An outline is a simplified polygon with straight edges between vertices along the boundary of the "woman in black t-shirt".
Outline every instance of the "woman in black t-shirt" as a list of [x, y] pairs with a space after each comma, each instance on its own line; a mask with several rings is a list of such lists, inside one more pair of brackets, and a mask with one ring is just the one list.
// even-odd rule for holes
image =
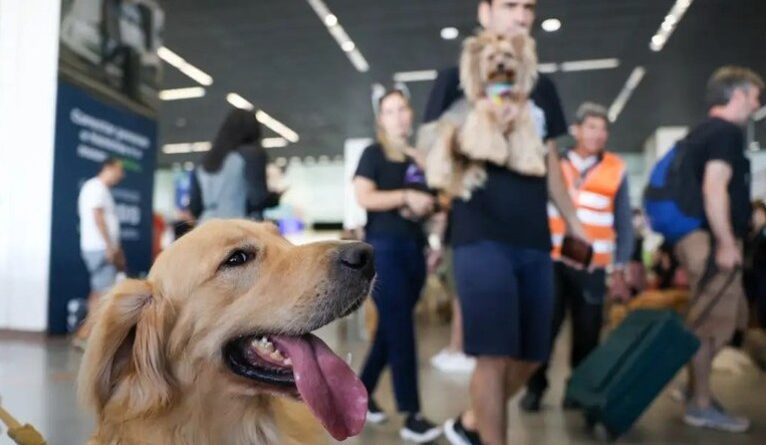
[[413, 113], [407, 98], [401, 91], [393, 90], [384, 95], [378, 103], [378, 142], [365, 149], [360, 161], [354, 180], [356, 196], [360, 205], [367, 210], [366, 241], [374, 247], [377, 282], [372, 296], [378, 310], [379, 322], [371, 350], [361, 373], [361, 378], [370, 395], [368, 421], [378, 423], [385, 420], [386, 416], [375, 403], [372, 396], [385, 365], [391, 366], [398, 409], [407, 416], [401, 437], [420, 443], [432, 441], [440, 435], [440, 429], [420, 415], [420, 405], [417, 378], [417, 363], [413, 316], [413, 311], [426, 278], [425, 243], [422, 221], [432, 213], [435, 203], [433, 195], [427, 191], [423, 171], [415, 160], [416, 154], [407, 142], [412, 129]]

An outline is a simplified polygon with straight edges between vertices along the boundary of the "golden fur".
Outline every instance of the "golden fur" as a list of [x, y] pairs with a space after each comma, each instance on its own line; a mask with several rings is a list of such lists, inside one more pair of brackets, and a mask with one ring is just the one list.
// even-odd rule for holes
[[[438, 122], [424, 127], [420, 132], [422, 141], [419, 146], [428, 150], [427, 176], [430, 186], [445, 190], [450, 194], [468, 199], [473, 191], [482, 186], [486, 178], [484, 163], [489, 162], [526, 175], [544, 176], [546, 172], [545, 147], [535, 128], [528, 99], [537, 79], [537, 61], [535, 43], [531, 37], [520, 35], [510, 39], [488, 32], [466, 39], [460, 61], [460, 79], [468, 106], [457, 104], [457, 109]], [[500, 122], [484, 99], [486, 86], [493, 81], [505, 81], [513, 84], [511, 105], [514, 109], [514, 116], [506, 122]]]
[[[205, 224], [181, 238], [159, 256], [146, 281], [128, 280], [118, 284], [100, 305], [78, 377], [79, 393], [82, 401], [97, 414], [97, 427], [88, 445], [242, 445], [317, 444], [326, 442], [324, 432], [305, 406], [229, 371], [222, 357], [222, 346], [230, 339], [257, 331], [297, 335], [316, 328], [338, 316], [333, 310], [345, 290], [327, 276], [339, 243], [317, 243], [296, 247], [280, 236], [272, 225], [239, 220], [216, 220]], [[246, 265], [233, 269], [220, 269], [232, 249], [248, 246], [256, 252], [255, 259]]]

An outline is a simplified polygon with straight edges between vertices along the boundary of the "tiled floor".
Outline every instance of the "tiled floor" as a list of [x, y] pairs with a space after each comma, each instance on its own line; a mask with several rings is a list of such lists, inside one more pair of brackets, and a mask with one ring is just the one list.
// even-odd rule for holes
[[[78, 407], [75, 395], [74, 379], [80, 356], [63, 339], [4, 339], [0, 336], [0, 394], [4, 405], [18, 417], [39, 427], [51, 445], [66, 445], [83, 444], [92, 426], [92, 420]], [[675, 445], [689, 444], [702, 445], [762, 445], [766, 444], [766, 376], [750, 368], [741, 375], [718, 373], [715, 377], [721, 399], [733, 410], [751, 416], [755, 425], [749, 434], [735, 435], [696, 430], [683, 425], [679, 419], [680, 409], [666, 394], [661, 396], [631, 432], [619, 441], [626, 444]], [[560, 364], [554, 367], [554, 377], [558, 383], [550, 390], [545, 411], [537, 416], [519, 413], [515, 401], [511, 404], [510, 443], [517, 445], [564, 445], [599, 444], [584, 431], [582, 419], [574, 413], [564, 413], [557, 407], [562, 391], [562, 378], [566, 370]], [[467, 378], [443, 375], [430, 368], [427, 359], [443, 346], [449, 336], [445, 326], [422, 325], [420, 330], [421, 384], [424, 409], [429, 417], [441, 421], [455, 415], [467, 406]], [[384, 445], [403, 443], [398, 436], [399, 419], [395, 418], [382, 427], [369, 426], [362, 435], [346, 442], [351, 445], [371, 444]], [[354, 364], [358, 370], [366, 347], [363, 341], [349, 341], [337, 324], [323, 330], [321, 334], [343, 356], [352, 351]], [[390, 378], [385, 374], [376, 398], [387, 411], [393, 411]], [[4, 431], [0, 436], [0, 445], [11, 445]], [[565, 351], [559, 346], [556, 356], [563, 359]], [[447, 444], [443, 438], [438, 444]]]

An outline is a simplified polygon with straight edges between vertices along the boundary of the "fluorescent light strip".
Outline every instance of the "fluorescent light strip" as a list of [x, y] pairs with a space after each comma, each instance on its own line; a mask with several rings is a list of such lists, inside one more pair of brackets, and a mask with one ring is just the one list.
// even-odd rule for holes
[[205, 141], [203, 142], [177, 143], [163, 145], [163, 152], [166, 154], [182, 154], [194, 152], [204, 152], [210, 150], [212, 143]]
[[608, 115], [611, 122], [615, 122], [623, 110], [635, 90], [647, 72], [643, 67], [639, 66], [634, 69], [620, 92], [611, 105], [608, 111]]
[[538, 64], [538, 70], [540, 73], [544, 73], [548, 74], [557, 72], [558, 70], [558, 64], [554, 63], [542, 63]]
[[176, 68], [184, 74], [204, 86], [210, 86], [213, 82], [213, 78], [209, 75], [198, 68], [189, 63], [180, 56], [164, 46], [159, 48], [158, 52], [158, 56], [167, 63]]
[[[272, 130], [288, 141], [294, 143], [299, 141], [299, 135], [294, 131], [262, 110], [257, 110], [255, 114], [258, 121]], [[238, 108], [250, 111], [255, 110], [255, 106], [237, 93], [229, 93], [227, 96], [227, 101], [232, 105]]]
[[653, 51], [658, 52], [662, 50], [676, 28], [694, 0], [676, 0], [657, 31], [653, 36], [650, 42], [650, 49]]
[[[212, 143], [207, 141], [202, 141], [198, 142], [176, 143], [163, 145], [163, 152], [166, 154], [185, 154], [195, 152], [204, 152], [209, 151], [212, 147]], [[261, 142], [264, 148], [278, 148], [288, 146], [288, 141], [281, 137], [272, 137], [270, 138], [263, 138]]]
[[159, 92], [159, 98], [164, 101], [168, 101], [188, 99], [199, 98], [205, 96], [205, 89], [202, 87], [190, 87], [186, 88], [182, 88], [163, 90]]
[[561, 70], [565, 72], [610, 69], [617, 68], [620, 64], [619, 59], [613, 58], [609, 58], [605, 59], [599, 59], [575, 61], [563, 62], [560, 66]]
[[308, 3], [328, 30], [354, 66], [358, 71], [365, 72], [369, 71], [369, 64], [339, 22], [337, 17], [329, 9], [323, 0], [307, 0]]
[[254, 105], [250, 102], [245, 99], [237, 93], [229, 93], [226, 98], [229, 103], [233, 106], [245, 110], [254, 110]]
[[256, 113], [256, 119], [261, 123], [269, 128], [290, 142], [295, 143], [299, 141], [299, 137], [297, 133], [286, 126], [262, 110], [258, 110]]
[[766, 106], [764, 106], [755, 113], [753, 119], [757, 122], [763, 120], [766, 116]]
[[281, 137], [272, 137], [270, 138], [263, 138], [261, 143], [264, 148], [279, 148], [284, 147], [288, 145], [288, 141]]
[[419, 71], [414, 71], [398, 72], [394, 74], [393, 78], [395, 82], [409, 82], [430, 81], [436, 79], [437, 75], [438, 74], [436, 70], [417, 70]]

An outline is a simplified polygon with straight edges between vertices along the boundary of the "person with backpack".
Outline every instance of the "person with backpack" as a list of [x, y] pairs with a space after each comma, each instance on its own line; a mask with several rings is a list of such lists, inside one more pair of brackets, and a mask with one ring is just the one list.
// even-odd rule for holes
[[[593, 245], [593, 256], [590, 269], [584, 270], [568, 265], [562, 258], [562, 248], [567, 228], [566, 223], [554, 206], [548, 206], [549, 222], [552, 237], [556, 301], [550, 341], [554, 343], [568, 311], [572, 319], [572, 344], [570, 362], [573, 370], [592, 351], [597, 347], [603, 322], [604, 304], [607, 294], [611, 298], [623, 301], [630, 297], [626, 276], [626, 267], [630, 260], [634, 245], [632, 214], [626, 164], [619, 156], [606, 150], [609, 133], [609, 120], [606, 108], [595, 103], [585, 102], [578, 108], [571, 132], [575, 139], [575, 146], [564, 154], [561, 161], [561, 168], [568, 189], [577, 209], [577, 215]], [[538, 412], [541, 408], [541, 402], [548, 385], [547, 364], [538, 369], [527, 384], [527, 391], [519, 406], [525, 411]], [[577, 408], [576, 402], [565, 398], [563, 405], [567, 409]]]
[[750, 420], [729, 414], [711, 392], [711, 378], [712, 362], [716, 355], [731, 339], [736, 329], [746, 327], [747, 305], [742, 283], [743, 239], [747, 236], [750, 222], [750, 163], [744, 153], [745, 145], [744, 128], [760, 106], [760, 95], [765, 86], [761, 77], [749, 69], [735, 66], [726, 66], [716, 70], [707, 84], [708, 118], [698, 125], [657, 164], [652, 172], [645, 196], [645, 206], [652, 228], [672, 243], [681, 266], [687, 273], [693, 296], [686, 322], [702, 343], [689, 365], [689, 378], [684, 422], [693, 426], [740, 433], [749, 430]]

